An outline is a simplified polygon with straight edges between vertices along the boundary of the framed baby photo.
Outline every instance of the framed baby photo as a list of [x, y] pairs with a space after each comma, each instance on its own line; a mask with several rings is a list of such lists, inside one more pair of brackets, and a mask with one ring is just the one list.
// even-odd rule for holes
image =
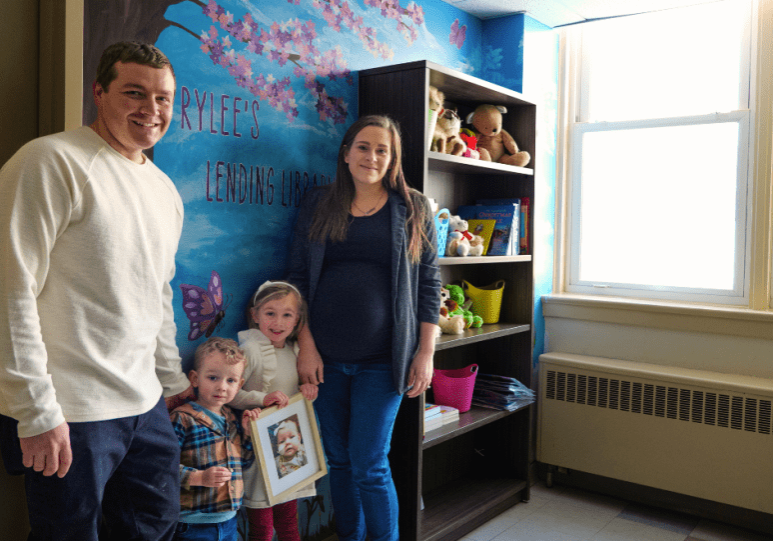
[[256, 456], [266, 488], [269, 504], [273, 506], [294, 492], [312, 483], [327, 474], [327, 467], [319, 433], [316, 416], [311, 402], [303, 398], [303, 394], [299, 393], [290, 398], [288, 405], [281, 409], [275, 406], [264, 409], [258, 419], [251, 422], [252, 436]]

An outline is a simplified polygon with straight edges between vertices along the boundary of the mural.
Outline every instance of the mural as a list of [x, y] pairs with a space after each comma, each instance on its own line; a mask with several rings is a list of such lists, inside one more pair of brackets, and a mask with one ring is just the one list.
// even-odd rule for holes
[[[483, 22], [440, 0], [114, 0], [84, 0], [84, 124], [92, 123], [95, 115], [90, 86], [102, 49], [119, 40], [136, 39], [156, 44], [173, 62], [177, 83], [174, 121], [165, 138], [152, 150], [152, 158], [174, 181], [185, 204], [185, 217], [174, 282], [177, 337], [185, 369], [189, 369], [195, 349], [210, 333], [233, 338], [245, 327], [244, 312], [249, 299], [261, 282], [283, 277], [295, 213], [306, 189], [333, 182], [338, 147], [346, 129], [357, 117], [357, 74], [359, 70], [424, 59], [521, 91], [523, 16], [502, 25], [489, 37]], [[299, 520], [304, 540], [323, 540], [332, 533], [333, 519], [326, 477], [318, 482], [318, 496], [299, 502]]]

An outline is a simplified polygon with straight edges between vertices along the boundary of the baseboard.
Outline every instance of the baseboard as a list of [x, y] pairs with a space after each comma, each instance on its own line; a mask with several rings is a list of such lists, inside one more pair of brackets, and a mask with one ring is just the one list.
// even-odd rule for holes
[[729, 524], [773, 536], [773, 515], [672, 492], [573, 470], [561, 469], [538, 463], [536, 468], [539, 479], [545, 481], [550, 467], [552, 483], [599, 493], [642, 504], [680, 512], [715, 521]]

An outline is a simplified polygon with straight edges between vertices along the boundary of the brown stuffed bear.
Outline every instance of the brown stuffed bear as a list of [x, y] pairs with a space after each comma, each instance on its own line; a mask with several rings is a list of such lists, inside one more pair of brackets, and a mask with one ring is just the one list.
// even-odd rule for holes
[[466, 144], [460, 136], [461, 123], [461, 119], [455, 111], [450, 109], [445, 109], [438, 118], [433, 137], [432, 145], [432, 149], [438, 152], [461, 156], [467, 148]]
[[487, 104], [482, 104], [466, 117], [466, 122], [472, 125], [479, 132], [478, 139], [478, 150], [480, 151], [482, 160], [495, 162], [522, 167], [528, 164], [531, 156], [525, 151], [520, 151], [514, 139], [507, 131], [502, 128], [502, 114], [507, 112], [506, 107]]
[[435, 111], [442, 112], [445, 99], [444, 93], [437, 88], [430, 85], [429, 88], [429, 101], [428, 105], [429, 109]]

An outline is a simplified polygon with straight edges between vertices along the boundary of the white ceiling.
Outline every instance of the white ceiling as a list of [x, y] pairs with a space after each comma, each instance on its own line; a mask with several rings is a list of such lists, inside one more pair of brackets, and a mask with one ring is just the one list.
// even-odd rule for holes
[[711, 2], [716, 0], [442, 0], [483, 20], [518, 13], [525, 13], [534, 19], [550, 27], [555, 27], [593, 19], [640, 13]]

